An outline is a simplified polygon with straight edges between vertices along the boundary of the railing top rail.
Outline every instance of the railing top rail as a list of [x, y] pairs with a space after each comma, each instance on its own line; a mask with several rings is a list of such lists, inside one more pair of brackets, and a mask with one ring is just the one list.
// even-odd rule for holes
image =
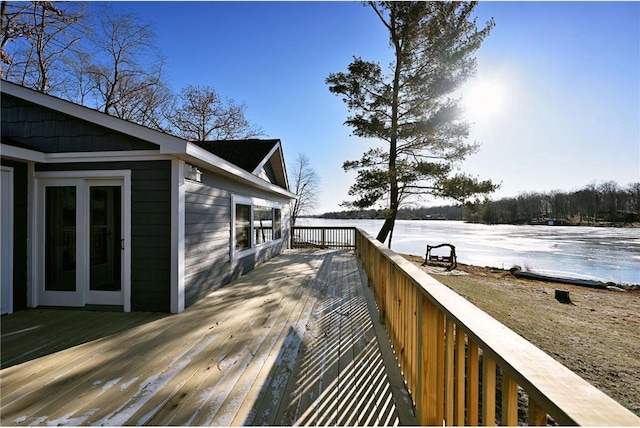
[[640, 419], [633, 413], [531, 343], [414, 265], [370, 236], [358, 227], [357, 232], [365, 238], [393, 265], [403, 272], [426, 297], [459, 326], [515, 380], [522, 386], [533, 399], [554, 416], [557, 422], [564, 425], [628, 425], [637, 426]]

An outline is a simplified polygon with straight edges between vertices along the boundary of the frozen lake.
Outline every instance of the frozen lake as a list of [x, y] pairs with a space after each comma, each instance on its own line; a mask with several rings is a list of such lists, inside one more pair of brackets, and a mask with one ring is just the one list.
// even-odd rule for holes
[[[432, 245], [447, 243], [455, 246], [459, 263], [510, 269], [515, 264], [536, 273], [630, 284], [640, 284], [640, 229], [626, 228], [493, 225], [472, 224], [456, 221], [413, 221], [401, 220], [396, 222], [392, 245], [395, 252], [425, 256], [427, 244]], [[356, 226], [375, 237], [382, 224], [383, 220], [336, 220], [303, 218], [298, 221], [299, 226]]]

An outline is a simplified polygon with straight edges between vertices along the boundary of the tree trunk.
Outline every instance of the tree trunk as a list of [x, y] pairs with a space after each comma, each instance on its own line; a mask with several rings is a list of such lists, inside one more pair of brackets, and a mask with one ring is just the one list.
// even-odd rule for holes
[[385, 221], [376, 238], [379, 242], [384, 243], [386, 240], [393, 227], [395, 219], [393, 218], [386, 218]]

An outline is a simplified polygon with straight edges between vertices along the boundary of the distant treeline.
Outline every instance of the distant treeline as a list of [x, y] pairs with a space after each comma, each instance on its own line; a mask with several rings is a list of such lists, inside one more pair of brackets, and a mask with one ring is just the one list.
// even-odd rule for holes
[[[622, 225], [640, 221], [640, 183], [633, 183], [623, 188], [613, 181], [598, 183], [592, 183], [579, 190], [570, 192], [560, 191], [522, 193], [516, 197], [507, 198], [475, 204], [409, 208], [401, 208], [396, 219], [409, 220], [461, 220], [491, 224], [547, 224], [551, 219], [557, 224], [593, 225], [608, 223], [614, 225]], [[362, 210], [354, 211], [331, 212], [320, 215], [321, 218], [340, 219], [384, 219], [384, 210]]]

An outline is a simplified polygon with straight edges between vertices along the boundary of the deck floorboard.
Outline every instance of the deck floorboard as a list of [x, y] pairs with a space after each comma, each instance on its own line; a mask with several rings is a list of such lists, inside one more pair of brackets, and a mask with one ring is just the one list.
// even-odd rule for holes
[[50, 309], [30, 309], [1, 318], [0, 425], [234, 425], [416, 425], [388, 344], [373, 320], [378, 318], [354, 253], [344, 250], [289, 250], [189, 307], [183, 314], [124, 313]]

